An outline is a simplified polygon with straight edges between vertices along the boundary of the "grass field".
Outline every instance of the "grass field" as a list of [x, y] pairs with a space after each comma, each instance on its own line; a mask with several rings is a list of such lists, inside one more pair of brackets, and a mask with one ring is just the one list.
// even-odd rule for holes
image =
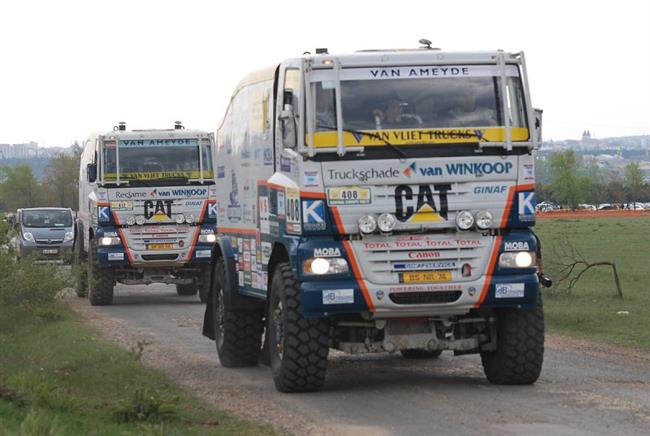
[[624, 218], [550, 219], [538, 220], [535, 230], [541, 239], [546, 273], [555, 280], [560, 277], [558, 264], [562, 253], [568, 251], [569, 244], [575, 247], [588, 262], [606, 261], [616, 261], [624, 296], [623, 300], [618, 298], [611, 268], [597, 267], [586, 272], [570, 292], [564, 286], [543, 290], [547, 325], [549, 331], [621, 345], [650, 351], [650, 216]]
[[212, 409], [170, 383], [161, 373], [145, 368], [140, 364], [137, 350], [129, 352], [104, 341], [65, 306], [53, 304], [33, 312], [0, 306], [0, 435], [41, 435], [45, 436], [76, 435], [197, 435], [270, 434], [272, 429], [253, 424]]

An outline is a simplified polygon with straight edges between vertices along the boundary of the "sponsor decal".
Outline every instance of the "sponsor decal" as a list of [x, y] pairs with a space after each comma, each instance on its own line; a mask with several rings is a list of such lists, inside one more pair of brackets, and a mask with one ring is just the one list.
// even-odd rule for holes
[[462, 288], [460, 284], [437, 284], [419, 285], [415, 284], [413, 285], [406, 285], [389, 287], [388, 291], [389, 293], [412, 292], [429, 292], [442, 291], [461, 290]]
[[438, 251], [419, 251], [415, 252], [408, 252], [407, 255], [409, 259], [424, 259], [439, 258], [442, 254]]
[[124, 253], [108, 253], [108, 261], [123, 261], [124, 259]]
[[524, 179], [526, 180], [530, 180], [534, 179], [534, 165], [532, 164], [525, 164], [523, 165], [523, 169]]
[[523, 298], [525, 294], [525, 287], [523, 283], [513, 283], [509, 284], [495, 284], [495, 298]]
[[501, 194], [505, 193], [507, 189], [507, 185], [487, 185], [483, 186], [474, 186], [473, 193], [478, 195], [482, 195]]
[[241, 287], [245, 286], [244, 285], [244, 271], [240, 270], [239, 272], [238, 270], [238, 285]]
[[233, 168], [231, 171], [231, 190], [229, 194], [229, 203], [227, 207], [227, 216], [230, 222], [237, 222], [241, 220], [242, 216], [242, 209], [238, 201], [238, 185], [236, 175], [236, 173]]
[[287, 233], [301, 233], [301, 221], [300, 198], [299, 190], [296, 188], [286, 188], [285, 197], [285, 212]]
[[198, 139], [194, 138], [182, 139], [184, 138], [169, 138], [165, 139], [149, 139], [127, 140], [119, 140], [119, 147], [130, 148], [142, 147], [157, 146], [198, 146]]
[[382, 169], [372, 168], [364, 170], [360, 170], [355, 168], [341, 170], [335, 169], [328, 169], [328, 173], [330, 180], [337, 181], [351, 180], [364, 182], [371, 181], [378, 181], [388, 179], [396, 178], [400, 177], [401, 171], [398, 169], [390, 167], [391, 168]]
[[207, 194], [207, 189], [203, 188], [178, 188], [164, 189], [156, 188], [149, 192], [149, 197], [205, 197]]
[[292, 160], [285, 156], [280, 155], [280, 170], [284, 172], [291, 172], [291, 161]]
[[172, 212], [172, 208], [173, 200], [155, 200], [155, 204], [153, 200], [147, 200], [143, 202], [144, 216], [147, 220], [152, 219], [157, 220], [164, 220], [166, 216], [167, 218], [171, 218]]
[[323, 200], [306, 200], [302, 202], [303, 224], [304, 229], [308, 231], [315, 231], [324, 230], [326, 226], [324, 218], [324, 204]]
[[397, 263], [393, 265], [393, 270], [397, 271], [414, 270], [427, 270], [450, 269], [457, 269], [457, 262], [453, 260], [449, 260], [447, 261], [419, 262]]
[[337, 247], [326, 247], [322, 248], [315, 248], [313, 252], [313, 257], [341, 257], [341, 252], [339, 248]]
[[518, 192], [518, 213], [520, 221], [534, 221], [535, 217], [535, 209], [536, 205], [535, 194], [534, 192]]
[[203, 206], [203, 200], [187, 200], [189, 201], [185, 201], [184, 204], [187, 207], [199, 207]]
[[221, 165], [222, 166], [217, 166], [217, 178], [220, 179], [224, 178], [225, 176], [225, 166]]
[[415, 174], [417, 168], [416, 163], [417, 162], [413, 162], [405, 168], [402, 172], [405, 176], [410, 177], [414, 174]]
[[304, 171], [303, 174], [303, 185], [306, 187], [317, 187], [319, 186], [320, 178], [320, 172], [318, 171]]
[[114, 194], [115, 194], [115, 198], [120, 199], [128, 199], [126, 200], [135, 199], [146, 199], [147, 197], [147, 193], [143, 192], [125, 191], [127, 192], [115, 191]]
[[509, 174], [514, 165], [510, 162], [484, 162], [482, 163], [459, 163], [449, 164], [445, 165], [448, 175], [479, 175], [502, 174]]
[[528, 251], [530, 250], [528, 242], [524, 241], [509, 241], [504, 243], [504, 251]]
[[113, 231], [105, 231], [103, 234], [104, 237], [118, 237], [118, 233]]
[[273, 165], [273, 153], [272, 148], [265, 148], [263, 152], [264, 160], [264, 165], [267, 166]]
[[209, 203], [208, 206], [208, 216], [213, 217], [217, 215], [217, 204], [215, 203]]
[[364, 188], [351, 186], [349, 187], [336, 187], [327, 189], [327, 205], [348, 205], [371, 204], [371, 192], [370, 188]]
[[277, 214], [279, 218], [284, 218], [285, 214], [285, 195], [283, 191], [276, 191], [277, 195]]
[[460, 247], [469, 248], [480, 247], [482, 244], [480, 239], [433, 239], [414, 236], [407, 236], [402, 239], [398, 237], [390, 241], [366, 241], [363, 243], [365, 250], [380, 250], [403, 249], [420, 249], [443, 248], [455, 248]]
[[106, 206], [99, 206], [98, 209], [98, 217], [99, 221], [109, 221], [110, 219], [110, 207]]
[[99, 191], [96, 193], [98, 201], [106, 201], [108, 196], [108, 193], [105, 191]]
[[265, 265], [267, 265], [270, 259], [271, 252], [272, 248], [272, 246], [270, 242], [261, 242], [261, 263]]
[[211, 256], [211, 251], [209, 250], [196, 250], [196, 258], [210, 258]]
[[[398, 185], [395, 189], [394, 193], [395, 203], [395, 215], [398, 220], [402, 222], [418, 223], [429, 222], [438, 222], [447, 220], [448, 216], [448, 199], [447, 194], [451, 188], [451, 184], [434, 184], [433, 186], [427, 185], [418, 185], [418, 192], [416, 198], [412, 188], [407, 185]], [[436, 192], [438, 197], [438, 205], [434, 199], [434, 192]]]
[[259, 214], [259, 223], [260, 233], [265, 234], [270, 233], [270, 221], [269, 202], [267, 196], [259, 196], [259, 209], [258, 207]]
[[336, 289], [334, 290], [322, 290], [322, 302], [324, 305], [335, 304], [354, 304], [354, 289]]

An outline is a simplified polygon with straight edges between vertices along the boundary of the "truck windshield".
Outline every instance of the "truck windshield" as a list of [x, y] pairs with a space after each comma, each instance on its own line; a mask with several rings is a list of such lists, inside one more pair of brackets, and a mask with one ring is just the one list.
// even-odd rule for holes
[[[149, 140], [119, 140], [119, 158], [120, 180], [129, 181], [137, 180], [146, 181], [168, 179], [188, 180], [200, 178], [199, 148], [197, 139]], [[117, 176], [116, 153], [115, 141], [105, 141], [103, 149], [103, 175], [104, 181], [115, 181]], [[211, 148], [208, 144], [201, 147], [204, 179], [212, 179], [213, 175], [211, 153]], [[167, 144], [160, 141], [173, 141], [173, 144]]]
[[[441, 142], [450, 143], [488, 141], [503, 141], [505, 120], [502, 108], [502, 96], [497, 68], [485, 66], [447, 67], [412, 67], [342, 70], [341, 75], [341, 98], [343, 129], [378, 132], [381, 137], [396, 145], [436, 143]], [[336, 126], [335, 84], [323, 70], [313, 74], [312, 92], [315, 118], [316, 146], [326, 146], [324, 142], [337, 141], [331, 127]], [[509, 65], [506, 86], [506, 114], [509, 118], [513, 141], [528, 141], [522, 85], [516, 67]], [[345, 145], [385, 145], [378, 141], [357, 135], [346, 135]], [[444, 75], [453, 68], [456, 75]]]
[[57, 210], [43, 209], [41, 210], [23, 210], [22, 215], [22, 224], [24, 227], [35, 228], [72, 227], [72, 217], [70, 211], [66, 210]]

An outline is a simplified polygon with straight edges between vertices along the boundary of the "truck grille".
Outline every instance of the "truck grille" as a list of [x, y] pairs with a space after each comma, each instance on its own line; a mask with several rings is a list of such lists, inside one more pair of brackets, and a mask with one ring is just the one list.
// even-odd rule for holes
[[437, 291], [435, 292], [414, 292], [394, 293], [390, 293], [389, 297], [393, 303], [406, 305], [411, 304], [433, 304], [450, 303], [459, 299], [463, 291]]
[[178, 255], [173, 253], [171, 254], [145, 254], [141, 255], [142, 259], [146, 261], [156, 261], [169, 260], [173, 260], [177, 259]]

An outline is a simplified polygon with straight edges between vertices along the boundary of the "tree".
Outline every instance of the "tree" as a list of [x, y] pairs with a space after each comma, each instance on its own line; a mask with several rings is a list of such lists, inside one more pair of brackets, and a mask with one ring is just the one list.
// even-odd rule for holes
[[44, 196], [40, 185], [34, 175], [30, 166], [24, 164], [13, 167], [6, 166], [0, 167], [0, 203], [3, 203], [7, 210], [15, 210], [19, 208], [40, 206], [40, 203]]
[[634, 202], [640, 200], [645, 188], [643, 174], [638, 163], [639, 162], [631, 162], [624, 167], [624, 179], [623, 184], [625, 188], [627, 200]]
[[568, 206], [573, 210], [581, 202], [583, 202], [591, 186], [591, 181], [589, 177], [578, 175], [579, 162], [573, 150], [569, 150], [563, 153], [556, 153], [550, 156], [550, 165], [552, 176], [552, 181], [550, 188], [553, 193], [555, 198], [561, 203]]
[[45, 169], [43, 183], [47, 196], [49, 205], [60, 207], [68, 207], [74, 210], [78, 210], [78, 187], [79, 165], [82, 149], [76, 142], [73, 146], [73, 152], [71, 155], [60, 153], [50, 160]]

